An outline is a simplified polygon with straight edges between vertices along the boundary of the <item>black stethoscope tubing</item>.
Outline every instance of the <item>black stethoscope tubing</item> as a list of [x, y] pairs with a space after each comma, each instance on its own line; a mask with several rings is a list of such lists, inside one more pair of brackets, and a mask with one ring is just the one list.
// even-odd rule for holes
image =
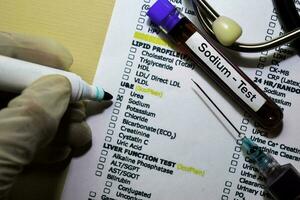
[[[274, 6], [276, 9], [283, 29], [287, 32], [283, 35], [272, 40], [260, 43], [256, 43], [250, 44], [236, 42], [232, 45], [227, 47], [233, 50], [244, 52], [259, 52], [264, 51], [275, 48], [275, 47], [283, 45], [287, 43], [292, 42], [293, 47], [300, 53], [300, 17], [298, 13], [297, 9], [293, 0], [273, 0]], [[220, 15], [204, 0], [192, 0], [194, 9], [197, 16], [201, 25], [209, 35], [215, 39], [214, 33], [211, 27], [211, 22], [218, 18]]]

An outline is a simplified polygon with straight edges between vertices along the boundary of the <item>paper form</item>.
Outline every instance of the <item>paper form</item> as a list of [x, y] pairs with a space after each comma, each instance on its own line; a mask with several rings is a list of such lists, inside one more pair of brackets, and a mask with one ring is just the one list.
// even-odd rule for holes
[[[241, 54], [226, 52], [243, 69], [284, 111], [283, 129], [278, 137], [270, 139], [260, 135], [264, 133], [255, 127], [252, 119], [228, 100], [224, 91], [219, 91], [211, 81], [189, 61], [185, 54], [173, 50], [163, 38], [163, 34], [150, 25], [146, 12], [155, 0], [117, 0], [103, 50], [94, 82], [101, 85], [114, 96], [114, 104], [103, 113], [88, 119], [93, 132], [93, 146], [84, 156], [74, 159], [71, 164], [62, 199], [66, 200], [83, 199], [93, 200], [106, 199], [152, 199], [156, 200], [207, 199], [268, 199], [269, 195], [264, 189], [261, 177], [241, 152], [240, 148], [232, 138], [226, 129], [215, 116], [200, 97], [191, 80], [192, 79], [201, 85], [208, 94], [242, 133], [244, 133], [276, 158], [282, 164], [291, 163], [300, 171], [299, 125], [297, 113], [300, 109], [299, 97], [300, 89], [300, 71], [298, 67], [299, 57], [290, 55], [292, 49], [286, 46], [275, 50], [254, 54]], [[246, 5], [243, 1], [229, 0], [225, 2], [210, 0], [217, 10], [235, 19], [246, 28], [245, 35], [240, 39], [246, 41], [259, 41], [272, 38], [280, 34], [281, 30], [271, 2], [253, 1]], [[196, 20], [189, 1], [171, 0], [190, 20]], [[248, 23], [251, 18], [254, 24]]]

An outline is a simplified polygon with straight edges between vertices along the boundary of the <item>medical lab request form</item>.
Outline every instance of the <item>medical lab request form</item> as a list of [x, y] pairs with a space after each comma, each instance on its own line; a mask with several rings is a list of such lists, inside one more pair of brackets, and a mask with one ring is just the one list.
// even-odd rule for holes
[[[275, 49], [258, 53], [237, 53], [226, 49], [224, 53], [234, 61], [283, 111], [283, 127], [278, 136], [271, 138], [266, 137], [267, 132], [259, 128], [250, 116], [238, 108], [209, 79], [184, 53], [177, 51], [168, 43], [163, 32], [151, 23], [146, 13], [155, 0], [116, 0], [110, 25], [107, 34], [94, 82], [102, 86], [114, 96], [113, 105], [100, 114], [89, 118], [88, 122], [92, 129], [93, 143], [91, 149], [84, 155], [72, 160], [62, 197], [63, 200], [124, 200], [180, 200], [185, 199], [258, 200], [269, 199], [270, 195], [264, 189], [263, 178], [252, 164], [250, 159], [242, 153], [239, 145], [233, 140], [228, 131], [200, 97], [191, 78], [199, 84], [241, 132], [251, 139], [282, 164], [290, 163], [300, 170], [300, 126], [298, 113], [300, 112], [300, 59], [289, 45], [282, 46]], [[271, 1], [260, 1], [208, 0], [220, 14], [234, 18], [243, 28], [244, 33], [240, 40], [244, 42], [263, 41], [272, 39], [283, 33]], [[170, 0], [176, 7], [198, 26], [195, 14], [188, 0]]]

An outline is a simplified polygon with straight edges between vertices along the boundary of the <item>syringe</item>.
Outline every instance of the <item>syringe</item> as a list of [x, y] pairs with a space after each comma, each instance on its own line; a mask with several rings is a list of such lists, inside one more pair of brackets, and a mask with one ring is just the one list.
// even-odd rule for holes
[[289, 163], [284, 165], [280, 165], [270, 154], [263, 152], [261, 148], [249, 139], [245, 137], [242, 139], [242, 143], [241, 147], [244, 153], [249, 156], [254, 163], [256, 167], [259, 171], [266, 179], [265, 183], [266, 187], [269, 192], [275, 199], [282, 200], [293, 200], [300, 199], [300, 175], [298, 171]]
[[[300, 175], [298, 171], [290, 164], [280, 165], [270, 154], [266, 153], [256, 144], [245, 136], [240, 139], [241, 141], [241, 148], [244, 153], [248, 156], [265, 179], [265, 184], [266, 188], [273, 197], [278, 200], [300, 200]], [[222, 116], [225, 120], [218, 119], [226, 126], [224, 123], [226, 122], [239, 134], [237, 135], [242, 135], [234, 125], [227, 117], [222, 111], [212, 100], [202, 88], [196, 82], [192, 80], [208, 101], [205, 101], [202, 94], [201, 97], [213, 112], [218, 116]], [[230, 132], [229, 132], [232, 137], [236, 140], [239, 139]], [[217, 110], [220, 113], [216, 113]]]

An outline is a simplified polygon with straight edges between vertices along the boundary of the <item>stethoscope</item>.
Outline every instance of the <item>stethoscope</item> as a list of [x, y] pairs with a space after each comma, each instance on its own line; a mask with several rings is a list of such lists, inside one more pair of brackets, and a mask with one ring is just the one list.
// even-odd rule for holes
[[[283, 45], [287, 43], [292, 42], [293, 47], [300, 53], [300, 17], [297, 11], [295, 4], [293, 0], [273, 0], [274, 6], [277, 10], [278, 17], [283, 28], [286, 33], [283, 35], [272, 40], [260, 43], [247, 44], [234, 41], [239, 37], [237, 32], [237, 38], [231, 39], [232, 43], [230, 42], [225, 44], [219, 41], [221, 40], [216, 35], [213, 26], [216, 21], [221, 18], [219, 14], [204, 0], [192, 0], [194, 9], [198, 19], [201, 25], [210, 36], [218, 41], [225, 46], [233, 50], [244, 52], [259, 52], [268, 50]], [[234, 24], [236, 28], [240, 28], [238, 24], [232, 20], [226, 17], [228, 23]]]

